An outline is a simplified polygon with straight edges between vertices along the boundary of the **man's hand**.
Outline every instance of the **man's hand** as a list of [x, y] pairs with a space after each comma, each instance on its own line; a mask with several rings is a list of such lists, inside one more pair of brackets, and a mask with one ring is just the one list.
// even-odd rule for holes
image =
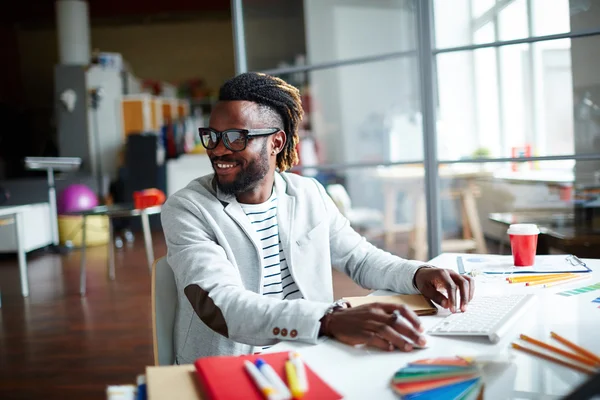
[[379, 348], [388, 351], [392, 351], [397, 348], [403, 351], [412, 351], [413, 343], [423, 347], [426, 343], [421, 333], [423, 329], [416, 314], [405, 306], [400, 305], [373, 303], [350, 308], [342, 309], [335, 311], [331, 314], [325, 316], [322, 323], [325, 328], [323, 334], [335, 338], [341, 342], [351, 345], [366, 345]]
[[424, 296], [430, 299], [444, 308], [449, 309], [453, 313], [457, 311], [457, 289], [460, 294], [460, 310], [464, 312], [467, 308], [467, 305], [473, 297], [475, 288], [474, 281], [470, 276], [461, 275], [452, 270], [446, 269], [424, 267], [417, 270], [414, 280], [417, 288]]

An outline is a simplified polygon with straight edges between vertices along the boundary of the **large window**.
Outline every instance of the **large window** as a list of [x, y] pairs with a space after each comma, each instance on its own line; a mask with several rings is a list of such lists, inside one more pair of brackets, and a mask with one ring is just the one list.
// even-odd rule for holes
[[[515, 213], [514, 218], [538, 218], [539, 214], [520, 214], [532, 208], [547, 211], [545, 224], [580, 226], [594, 237], [600, 237], [600, 227], [575, 218], [575, 209], [592, 200], [600, 187], [600, 65], [600, 2], [587, 0], [528, 0], [248, 0], [242, 1], [247, 69], [279, 75], [302, 89], [306, 114], [300, 144], [301, 165], [297, 172], [317, 178], [332, 191], [342, 209], [351, 215], [356, 227], [386, 249], [400, 255], [424, 259], [443, 251], [500, 251], [505, 229], [497, 215]], [[435, 200], [440, 209], [424, 206], [426, 198]], [[426, 172], [435, 177], [427, 181]]]
[[[530, 44], [519, 44], [502, 47], [443, 53], [437, 56], [438, 88], [439, 92], [438, 133], [440, 142], [439, 157], [446, 160], [473, 156], [482, 152], [493, 157], [511, 157], [527, 148], [531, 155], [539, 156], [573, 154], [575, 150], [574, 129], [574, 89], [571, 46], [571, 40], [564, 39]], [[575, 44], [583, 39], [573, 39]], [[457, 137], [465, 140], [457, 143]]]
[[[571, 44], [571, 39], [553, 40], [453, 52], [443, 52], [437, 56], [439, 99], [438, 134], [444, 145], [439, 150], [440, 159], [453, 159], [485, 154], [491, 157], [513, 157], [520, 154], [536, 156], [575, 154], [573, 101], [574, 91]], [[570, 28], [569, 0], [556, 0], [551, 7], [542, 6], [541, 2], [528, 0], [459, 2], [440, 0], [435, 2], [436, 22], [437, 47], [442, 49], [467, 43], [481, 44], [527, 38], [534, 36], [568, 32]], [[463, 20], [463, 35], [451, 35], [442, 15], [449, 3], [462, 4], [461, 13], [470, 16]], [[457, 131], [467, 144], [459, 147], [447, 136], [454, 136]], [[548, 165], [570, 168], [574, 162], [568, 161]], [[472, 6], [469, 15], [468, 2]]]
[[474, 44], [523, 39], [536, 36], [541, 36], [567, 33], [571, 31], [571, 15], [585, 21], [577, 25], [578, 29], [598, 28], [597, 24], [592, 22], [597, 4], [592, 0], [522, 0], [433, 0], [436, 48], [451, 48]]

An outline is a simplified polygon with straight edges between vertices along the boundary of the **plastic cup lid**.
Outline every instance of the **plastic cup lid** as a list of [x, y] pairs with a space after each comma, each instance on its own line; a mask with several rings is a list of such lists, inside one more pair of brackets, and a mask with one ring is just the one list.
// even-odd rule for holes
[[508, 234], [515, 235], [533, 235], [538, 234], [540, 233], [539, 229], [536, 224], [511, 224], [507, 232]]

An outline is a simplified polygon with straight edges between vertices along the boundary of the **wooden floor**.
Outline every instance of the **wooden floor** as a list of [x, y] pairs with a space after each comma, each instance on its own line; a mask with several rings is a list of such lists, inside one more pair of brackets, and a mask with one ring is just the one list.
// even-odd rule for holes
[[[150, 279], [140, 234], [134, 244], [116, 252], [116, 281], [109, 281], [106, 272], [106, 246], [88, 249], [88, 294], [82, 298], [79, 294], [79, 250], [59, 256], [44, 250], [28, 254], [30, 297], [25, 300], [21, 295], [16, 256], [3, 256], [0, 260], [0, 288], [2, 292], [2, 307], [0, 311], [0, 399], [104, 399], [106, 386], [110, 384], [129, 384], [153, 362], [150, 303]], [[365, 294], [369, 292], [354, 284], [348, 277], [334, 271], [334, 291], [336, 297]], [[162, 234], [154, 233], [155, 256], [160, 257], [167, 252]]]

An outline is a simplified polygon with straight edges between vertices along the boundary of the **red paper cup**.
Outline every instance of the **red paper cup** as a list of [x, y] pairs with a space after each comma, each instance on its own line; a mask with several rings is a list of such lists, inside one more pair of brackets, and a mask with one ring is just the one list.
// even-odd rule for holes
[[510, 238], [511, 248], [515, 266], [518, 267], [534, 266], [539, 230], [535, 224], [514, 224], [509, 227], [507, 232]]

